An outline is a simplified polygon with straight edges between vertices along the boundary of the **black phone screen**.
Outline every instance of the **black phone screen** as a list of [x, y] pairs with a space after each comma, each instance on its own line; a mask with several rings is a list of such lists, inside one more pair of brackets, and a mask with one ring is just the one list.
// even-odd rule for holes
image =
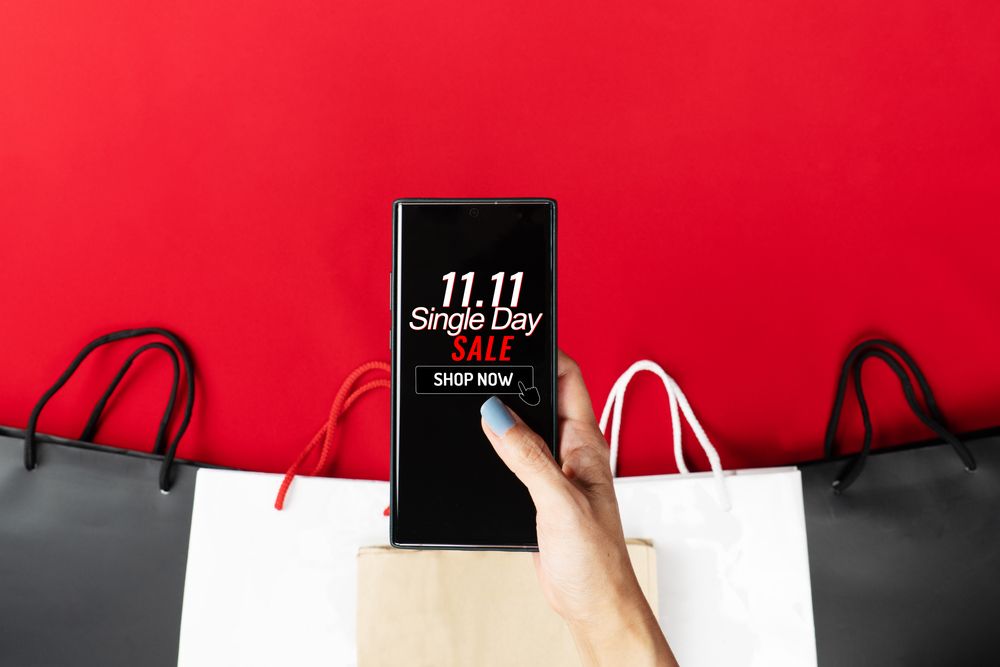
[[479, 407], [494, 394], [555, 448], [555, 202], [550, 200], [399, 200], [394, 207], [393, 326], [393, 443], [391, 523], [392, 543], [398, 546], [527, 548], [537, 545], [534, 507], [526, 489], [497, 456], [481, 429]]

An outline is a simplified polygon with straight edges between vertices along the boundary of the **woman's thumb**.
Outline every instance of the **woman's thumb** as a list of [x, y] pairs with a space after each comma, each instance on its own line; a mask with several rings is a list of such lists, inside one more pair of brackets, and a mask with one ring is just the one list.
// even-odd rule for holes
[[544, 440], [521, 420], [497, 397], [493, 396], [480, 407], [484, 431], [500, 458], [527, 488], [537, 508], [564, 496], [570, 490], [570, 483], [553, 457], [551, 450]]

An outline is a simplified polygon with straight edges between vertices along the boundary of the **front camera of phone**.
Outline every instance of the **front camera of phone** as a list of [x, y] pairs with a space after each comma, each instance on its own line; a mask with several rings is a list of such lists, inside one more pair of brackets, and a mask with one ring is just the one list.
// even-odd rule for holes
[[472, 217], [478, 217], [479, 215], [479, 209], [474, 207], [469, 209], [469, 215]]

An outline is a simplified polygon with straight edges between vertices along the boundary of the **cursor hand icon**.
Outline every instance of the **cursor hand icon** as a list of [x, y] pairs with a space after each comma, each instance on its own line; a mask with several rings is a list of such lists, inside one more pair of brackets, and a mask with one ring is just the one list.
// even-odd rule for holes
[[529, 406], [537, 406], [540, 402], [540, 395], [537, 388], [533, 386], [528, 388], [526, 388], [523, 382], [519, 381], [518, 383], [519, 395], [520, 399]]

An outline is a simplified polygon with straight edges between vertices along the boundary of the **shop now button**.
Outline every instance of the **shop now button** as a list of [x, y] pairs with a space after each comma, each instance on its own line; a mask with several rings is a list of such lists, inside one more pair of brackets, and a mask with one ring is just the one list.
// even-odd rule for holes
[[415, 368], [416, 393], [421, 394], [520, 394], [519, 383], [526, 387], [534, 387], [533, 367], [529, 365], [516, 365], [428, 366], [420, 365]]

